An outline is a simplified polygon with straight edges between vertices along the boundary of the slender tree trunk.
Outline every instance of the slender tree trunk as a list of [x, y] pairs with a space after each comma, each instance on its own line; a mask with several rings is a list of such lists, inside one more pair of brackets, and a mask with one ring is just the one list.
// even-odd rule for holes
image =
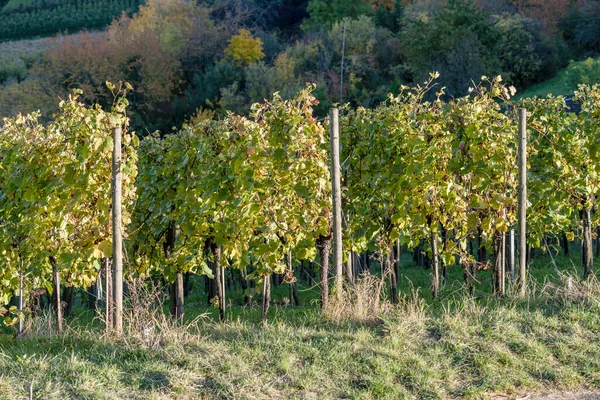
[[505, 285], [503, 253], [502, 249], [503, 247], [503, 240], [504, 232], [496, 232], [494, 236], [494, 265], [492, 270], [493, 274], [494, 288], [494, 293], [499, 297], [504, 297], [505, 293]]
[[591, 222], [591, 209], [587, 208], [581, 211], [581, 216], [583, 228], [583, 237], [582, 260], [582, 264], [584, 272], [584, 279], [588, 279], [592, 273], [593, 269], [593, 242]]
[[292, 251], [289, 251], [287, 256], [288, 270], [291, 275], [289, 285], [289, 291], [290, 307], [293, 307], [295, 302], [296, 307], [300, 305], [296, 289], [294, 274], [292, 255]]
[[307, 261], [305, 267], [305, 271], [308, 278], [308, 279], [307, 283], [311, 286], [315, 284], [316, 282], [314, 274], [314, 263], [311, 261]]
[[[429, 270], [433, 268], [432, 259], [430, 258], [428, 253], [423, 252], [422, 257], [423, 263], [423, 267], [425, 270]], [[439, 273], [438, 274], [439, 276]]]
[[329, 288], [328, 282], [329, 268], [329, 256], [331, 248], [331, 237], [320, 237], [317, 242], [317, 247], [320, 255], [321, 267], [321, 310], [325, 310], [328, 306]]
[[[170, 284], [170, 314], [178, 320], [183, 320], [184, 310], [184, 279], [182, 271], [178, 271], [176, 274], [175, 281]], [[170, 221], [167, 228], [164, 249], [165, 259], [171, 257], [175, 247], [177, 231], [176, 230], [176, 225], [174, 221]]]
[[478, 256], [477, 258], [478, 262], [483, 263], [487, 262], [487, 250], [483, 242], [481, 234], [481, 232], [478, 236]]
[[596, 246], [594, 250], [594, 257], [600, 257], [600, 226], [599, 226], [597, 227], [596, 228], [596, 240], [593, 241], [596, 243]]
[[[445, 251], [447, 244], [447, 231], [442, 225], [442, 251]], [[444, 260], [442, 260], [442, 282], [445, 284], [447, 280], [447, 266]]]
[[[93, 310], [95, 314], [98, 314], [102, 278], [102, 267], [97, 277], [97, 281], [93, 283], [89, 289], [88, 298], [88, 308]], [[101, 263], [103, 267], [103, 260]]]
[[69, 286], [64, 288], [64, 299], [65, 305], [64, 316], [66, 317], [70, 317], [72, 313], [74, 300], [75, 296], [73, 295], [75, 294], [73, 286]]
[[61, 291], [60, 274], [57, 267], [56, 260], [51, 255], [50, 262], [52, 266], [53, 282], [53, 291], [54, 305], [57, 321], [57, 331], [60, 335], [63, 330], [63, 317], [62, 310]]
[[562, 232], [560, 238], [561, 245], [563, 252], [564, 255], [569, 255], [569, 242], [568, 240], [565, 232]]
[[244, 268], [240, 270], [240, 282], [242, 289], [244, 293], [244, 304], [245, 306], [249, 306], [251, 301], [250, 297], [247, 295], [248, 283], [246, 279], [247, 275], [247, 270], [245, 266], [244, 267]]
[[[469, 286], [469, 290], [471, 297], [474, 293], [474, 288], [473, 281], [477, 275], [478, 269], [478, 267], [477, 262], [473, 262], [466, 268], [468, 268], [469, 276], [472, 278]], [[470, 246], [471, 254], [474, 256], [478, 255], [478, 249], [476, 254], [474, 246], [474, 242], [475, 240], [473, 237], [470, 241]]]
[[346, 272], [348, 284], [349, 282], [352, 286], [354, 283], [354, 279], [353, 254], [354, 254], [351, 250], [347, 253]]
[[413, 261], [416, 265], [421, 266], [422, 266], [421, 245], [417, 245], [413, 250]]
[[463, 266], [463, 277], [465, 284], [468, 288], [471, 296], [473, 295], [473, 286], [471, 282], [470, 276], [471, 274], [470, 270], [471, 268], [469, 265], [465, 264]]
[[266, 322], [271, 299], [270, 279], [271, 278], [267, 275], [263, 277], [262, 305], [261, 310], [261, 321]]
[[296, 285], [294, 282], [291, 287], [291, 292], [292, 298], [289, 304], [292, 304], [292, 300], [293, 299], [293, 304], [294, 302], [296, 306], [301, 306], [301, 305], [298, 294]]
[[206, 284], [207, 304], [211, 304], [216, 295], [218, 298], [217, 289], [217, 278], [216, 264], [214, 260], [210, 261], [211, 256], [213, 252], [212, 241], [208, 240], [205, 243], [204, 253], [206, 254], [207, 260], [209, 260], [208, 264], [211, 270], [213, 277], [213, 279], [206, 277], [205, 284]]
[[182, 272], [177, 272], [176, 279], [171, 285], [171, 315], [178, 320], [182, 320], [184, 315], [184, 304], [185, 300], [184, 289], [184, 278]]
[[600, 257], [600, 226], [596, 228], [596, 244], [595, 253], [595, 257]]
[[184, 297], [188, 297], [190, 292], [191, 286], [191, 272], [186, 272], [184, 276], [184, 284], [183, 282], [184, 288]]
[[385, 262], [387, 271], [384, 272], [389, 274], [390, 286], [390, 294], [392, 303], [397, 304], [399, 301], [397, 283], [396, 271], [395, 264], [393, 258], [393, 247], [390, 247], [389, 250], [385, 256]]

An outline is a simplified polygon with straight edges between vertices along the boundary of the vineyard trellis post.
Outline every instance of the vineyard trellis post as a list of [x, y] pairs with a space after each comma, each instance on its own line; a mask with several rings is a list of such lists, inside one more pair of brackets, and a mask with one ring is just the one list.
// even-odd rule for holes
[[354, 284], [355, 280], [354, 273], [353, 251], [348, 251], [347, 256], [348, 257], [347, 262], [347, 272], [348, 280], [350, 284]]
[[515, 232], [514, 228], [510, 228], [509, 239], [509, 256], [508, 265], [510, 276], [511, 283], [515, 278]]
[[527, 285], [526, 266], [527, 258], [526, 221], [527, 193], [527, 147], [526, 124], [526, 109], [520, 108], [518, 111], [518, 219], [519, 241], [519, 291], [522, 296], [526, 295]]
[[55, 258], [51, 256], [50, 258], [50, 262], [52, 266], [53, 283], [54, 299], [54, 305], [56, 313], [57, 323], [57, 333], [61, 335], [63, 328], [62, 305], [60, 290], [61, 288], [60, 270], [59, 272]]
[[103, 262], [104, 273], [105, 283], [105, 319], [106, 317], [105, 323], [106, 333], [108, 333], [112, 330], [113, 312], [113, 307], [112, 302], [113, 298], [112, 289], [112, 271], [110, 261], [108, 257], [104, 257], [102, 262]]
[[330, 121], [331, 164], [332, 197], [333, 207], [333, 261], [335, 272], [335, 282], [334, 289], [337, 294], [338, 298], [341, 294], [343, 279], [342, 225], [341, 206], [340, 160], [339, 151], [339, 110], [336, 108], [332, 108], [329, 113]]
[[113, 257], [113, 300], [114, 314], [113, 321], [115, 332], [120, 335], [123, 330], [123, 280], [122, 247], [122, 231], [121, 233], [122, 221], [121, 199], [122, 187], [121, 156], [121, 148], [122, 130], [120, 126], [113, 129], [113, 144], [112, 177], [112, 215]]
[[20, 336], [23, 332], [24, 326], [24, 322], [23, 320], [24, 316], [23, 311], [24, 313], [24, 290], [23, 286], [24, 280], [23, 263], [23, 259], [21, 255], [19, 255], [19, 286], [18, 309], [20, 314], [18, 322], [17, 331], [17, 336]]

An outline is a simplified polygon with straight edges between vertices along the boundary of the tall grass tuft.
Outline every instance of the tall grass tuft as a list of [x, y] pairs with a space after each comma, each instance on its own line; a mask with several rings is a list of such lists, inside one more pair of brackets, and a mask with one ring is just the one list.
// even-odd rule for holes
[[392, 304], [382, 298], [382, 294], [385, 287], [385, 282], [380, 278], [367, 272], [358, 276], [354, 285], [346, 285], [343, 289], [341, 294], [335, 293], [330, 297], [329, 303], [325, 313], [326, 318], [333, 321], [349, 320], [357, 322], [367, 323], [376, 321], [390, 310]]
[[127, 289], [129, 293], [124, 311], [124, 331], [123, 340], [131, 346], [142, 345], [154, 349], [159, 349], [170, 343], [184, 344], [196, 339], [199, 331], [199, 322], [206, 318], [206, 314], [202, 314], [190, 321], [178, 320], [166, 313], [163, 305], [168, 303], [165, 289], [158, 284], [150, 280], [136, 278], [128, 281]]

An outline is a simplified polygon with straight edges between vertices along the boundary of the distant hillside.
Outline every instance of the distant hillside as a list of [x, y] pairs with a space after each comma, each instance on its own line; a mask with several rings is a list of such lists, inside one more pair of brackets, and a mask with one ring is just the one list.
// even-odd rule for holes
[[522, 92], [517, 94], [516, 98], [536, 97], [545, 97], [550, 94], [557, 96], [561, 95], [568, 96], [573, 94], [577, 89], [577, 85], [581, 83], [590, 84], [600, 83], [600, 59], [589, 58], [581, 61], [571, 61], [567, 67], [560, 70], [553, 78], [534, 85]]
[[0, 1], [0, 5], [2, 5], [2, 11], [12, 10], [20, 8], [24, 8], [36, 3], [41, 3], [41, 1], [37, 0], [5, 0], [1, 2]]
[[63, 31], [76, 32], [84, 29], [94, 29], [104, 27], [124, 12], [130, 15], [134, 13], [145, 0], [5, 0], [0, 2], [0, 41], [38, 37], [52, 35]]

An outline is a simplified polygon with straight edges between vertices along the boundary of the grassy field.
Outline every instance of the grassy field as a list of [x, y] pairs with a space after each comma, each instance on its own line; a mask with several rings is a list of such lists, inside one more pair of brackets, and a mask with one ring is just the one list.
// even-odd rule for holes
[[[381, 399], [485, 399], [497, 395], [521, 395], [541, 391], [600, 387], [600, 285], [596, 282], [581, 284], [576, 278], [572, 290], [565, 290], [547, 256], [534, 258], [530, 270], [535, 276], [531, 296], [525, 300], [512, 297], [498, 300], [489, 294], [489, 271], [481, 271], [474, 297], [467, 296], [462, 284], [460, 268], [452, 268], [439, 300], [433, 301], [429, 296], [427, 272], [412, 264], [406, 255], [401, 283], [404, 299], [399, 306], [387, 305], [373, 318], [335, 320], [324, 318], [316, 308], [317, 289], [301, 285], [302, 307], [292, 309], [273, 307], [266, 325], [259, 323], [259, 307], [247, 308], [237, 305], [243, 295], [234, 293], [226, 325], [217, 323], [214, 309], [206, 306], [200, 278], [189, 298], [186, 323], [176, 326], [160, 316], [162, 310], [143, 310], [141, 317], [155, 316], [155, 327], [145, 334], [139, 331], [139, 315], [129, 314], [127, 327], [132, 331], [123, 341], [103, 338], [102, 323], [82, 307], [78, 308], [62, 337], [31, 333], [17, 341], [7, 334], [0, 338], [0, 399], [38, 398], [43, 399], [192, 399], [201, 398], [274, 399], [323, 399], [332, 398]], [[567, 273], [578, 273], [571, 259], [562, 256], [557, 259], [558, 267]], [[283, 285], [274, 289], [273, 300], [283, 299], [288, 289]], [[47, 322], [41, 317], [31, 328], [43, 333]]]
[[25, 7], [30, 6], [34, 4], [34, 0], [9, 0], [6, 4], [2, 9], [2, 11], [4, 11], [16, 9], [20, 7]]
[[515, 99], [525, 98], [537, 96], [538, 97], [544, 97], [551, 93], [556, 96], [563, 95], [572, 95], [577, 88], [568, 81], [567, 76], [568, 67], [560, 70], [554, 78], [532, 86], [524, 91], [516, 94]]

